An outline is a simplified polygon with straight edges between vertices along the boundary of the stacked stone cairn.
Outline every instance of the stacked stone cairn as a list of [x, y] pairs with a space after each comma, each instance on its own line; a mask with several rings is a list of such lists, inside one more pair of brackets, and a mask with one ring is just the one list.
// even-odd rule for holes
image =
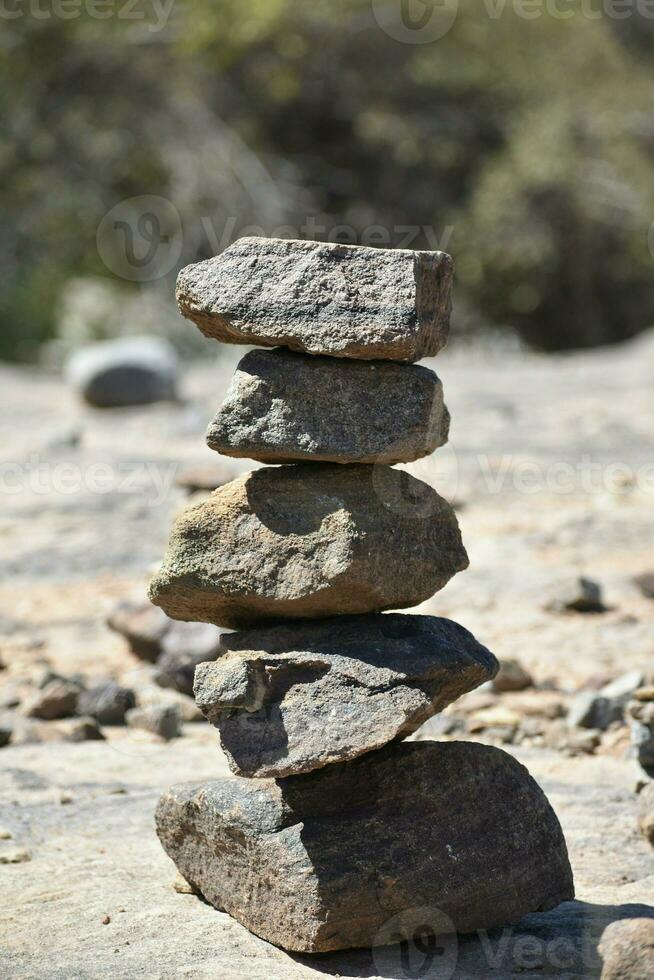
[[194, 694], [201, 711], [217, 729], [234, 777], [176, 786], [161, 797], [156, 816], [159, 839], [185, 879], [216, 908], [226, 911], [257, 935], [289, 951], [316, 952], [383, 944], [397, 938], [385, 925], [413, 909], [437, 909], [460, 933], [510, 924], [532, 911], [549, 909], [574, 895], [563, 832], [545, 796], [524, 768], [503, 750], [470, 742], [403, 741], [427, 719], [497, 673], [498, 661], [469, 632], [449, 619], [382, 612], [419, 605], [469, 564], [453, 509], [432, 488], [392, 465], [422, 458], [447, 441], [449, 420], [437, 374], [413, 363], [444, 348], [449, 328], [452, 259], [445, 254], [246, 237], [219, 256], [183, 269], [178, 282], [179, 309], [210, 338], [264, 348], [246, 353], [207, 436], [211, 449], [269, 464], [223, 486], [177, 519], [164, 563], [151, 585], [150, 599], [174, 619], [207, 622], [236, 630], [223, 636], [221, 657], [196, 669]]

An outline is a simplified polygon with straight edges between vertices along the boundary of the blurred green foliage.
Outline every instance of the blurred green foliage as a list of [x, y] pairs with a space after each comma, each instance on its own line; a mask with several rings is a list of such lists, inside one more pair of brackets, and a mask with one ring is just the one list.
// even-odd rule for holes
[[[559, 349], [619, 341], [653, 324], [654, 260], [647, 238], [654, 215], [654, 92], [651, 78], [654, 23], [634, 0], [632, 16], [616, 19], [601, 13], [602, 0], [542, 5], [541, 16], [524, 17], [525, 5], [494, 0], [460, 0], [450, 31], [430, 44], [401, 43], [379, 26], [371, 0], [178, 0], [156, 7], [147, 0], [127, 9], [124, 0], [103, 7], [107, 19], [98, 20], [90, 3], [80, 0], [76, 17], [34, 16], [28, 0], [3, 22], [0, 41], [1, 211], [0, 357], [33, 358], [40, 344], [66, 330], [67, 286], [83, 277], [114, 277], [97, 252], [96, 233], [102, 218], [118, 201], [138, 195], [160, 195], [175, 203], [183, 226], [183, 247], [177, 266], [156, 283], [116, 284], [171, 305], [176, 267], [213, 254], [255, 224], [269, 234], [285, 225], [307, 236], [307, 220], [323, 229], [314, 236], [385, 244], [448, 248], [458, 261], [456, 323], [460, 330], [496, 326], [514, 329], [536, 348]], [[389, 18], [396, 16], [400, 0], [388, 0]]]

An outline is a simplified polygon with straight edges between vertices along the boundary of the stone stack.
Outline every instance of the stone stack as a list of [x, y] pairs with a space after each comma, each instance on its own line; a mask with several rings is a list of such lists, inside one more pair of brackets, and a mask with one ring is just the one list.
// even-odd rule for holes
[[315, 952], [390, 942], [389, 920], [427, 907], [465, 931], [504, 925], [573, 897], [572, 878], [561, 828], [543, 793], [522, 766], [502, 750], [471, 743], [402, 742], [433, 714], [496, 674], [499, 663], [465, 628], [443, 618], [382, 612], [410, 607], [429, 598], [468, 564], [454, 511], [432, 488], [390, 464], [412, 462], [447, 442], [449, 418], [438, 376], [412, 362], [437, 353], [447, 342], [453, 261], [445, 254], [243, 238], [220, 256], [182, 270], [178, 284], [179, 309], [210, 338], [267, 348], [246, 353], [208, 435], [209, 446], [224, 454], [286, 465], [263, 467], [222, 487], [178, 518], [164, 563], [151, 585], [150, 598], [174, 619], [207, 622], [239, 631], [223, 635], [219, 658], [196, 669], [196, 703], [219, 733], [235, 777], [174, 787], [161, 798], [156, 815], [159, 838], [183, 875], [207, 900], [268, 941], [292, 951]]

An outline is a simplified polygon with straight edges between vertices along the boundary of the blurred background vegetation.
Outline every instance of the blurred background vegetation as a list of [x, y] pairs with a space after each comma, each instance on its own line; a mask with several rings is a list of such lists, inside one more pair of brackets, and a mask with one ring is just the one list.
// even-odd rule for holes
[[[410, 247], [444, 247], [457, 258], [456, 328], [462, 331], [505, 329], [539, 349], [554, 350], [617, 342], [654, 324], [654, 234], [654, 87], [652, 83], [654, 20], [638, 13], [618, 20], [602, 14], [602, 0], [560, 3], [572, 16], [554, 16], [544, 0], [541, 17], [522, 17], [515, 4], [489, 0], [460, 0], [450, 31], [431, 44], [401, 43], [379, 25], [380, 0], [172, 0], [167, 15], [148, 0], [104, 4], [102, 20], [81, 0], [75, 17], [33, 16], [28, 0], [15, 0], [17, 16], [4, 16], [0, 34], [1, 202], [0, 358], [23, 360], [91, 338], [156, 329], [189, 343], [173, 304], [174, 279], [179, 266], [214, 254], [255, 225], [270, 234], [285, 224], [305, 236], [402, 246], [412, 225]], [[163, 277], [143, 282], [124, 280], [100, 254], [95, 237], [103, 218], [118, 202], [142, 195], [159, 195], [174, 204], [183, 232], [179, 257]], [[390, 24], [401, 0], [388, 0]]]

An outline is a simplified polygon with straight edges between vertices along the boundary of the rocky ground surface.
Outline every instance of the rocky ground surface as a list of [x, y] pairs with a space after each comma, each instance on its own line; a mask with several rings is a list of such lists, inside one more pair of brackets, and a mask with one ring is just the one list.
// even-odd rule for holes
[[[0, 817], [1, 943], [11, 977], [379, 977], [591, 977], [602, 970], [596, 946], [606, 926], [615, 919], [653, 917], [654, 851], [638, 827], [638, 784], [647, 780], [631, 745], [629, 698], [653, 679], [654, 601], [643, 575], [654, 570], [654, 479], [652, 378], [653, 334], [620, 348], [548, 359], [506, 350], [458, 348], [426, 363], [440, 374], [452, 420], [450, 444], [407, 468], [455, 504], [472, 566], [416, 611], [457, 619], [503, 661], [518, 660], [495, 684], [465, 696], [414, 737], [475, 739], [501, 745], [524, 763], [547, 792], [564, 828], [576, 878], [577, 900], [552, 912], [530, 916], [516, 928], [452, 941], [436, 956], [422, 945], [310, 957], [290, 956], [253, 937], [233, 920], [172, 886], [176, 872], [154, 836], [153, 813], [158, 794], [175, 781], [227, 774], [216, 731], [198, 719], [188, 695], [161, 687], [161, 670], [130, 652], [124, 638], [105, 624], [119, 601], [143, 598], [148, 578], [163, 554], [172, 518], [189, 497], [187, 488], [252, 468], [248, 460], [223, 460], [203, 447], [203, 436], [243, 351], [221, 349], [221, 360], [186, 372], [180, 402], [103, 412], [82, 406], [58, 378], [30, 370], [0, 368], [0, 661], [0, 777], [2, 784]], [[110, 679], [129, 692], [117, 706], [122, 724], [107, 724], [90, 689]], [[82, 698], [85, 720], [70, 718]], [[601, 589], [579, 585], [581, 575]]]

